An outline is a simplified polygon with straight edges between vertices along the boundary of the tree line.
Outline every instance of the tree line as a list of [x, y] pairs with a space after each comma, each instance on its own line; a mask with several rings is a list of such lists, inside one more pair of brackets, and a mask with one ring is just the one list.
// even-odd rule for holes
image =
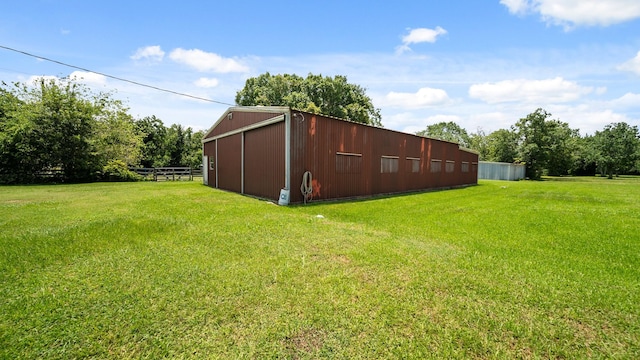
[[[55, 173], [59, 181], [72, 182], [135, 178], [127, 167], [201, 166], [203, 132], [176, 125], [166, 126], [155, 115], [135, 120], [121, 101], [113, 99], [111, 93], [96, 93], [68, 78], [52, 80], [41, 79], [32, 84], [14, 83], [10, 85], [2, 82], [0, 89], [0, 184], [40, 182]], [[443, 122], [431, 125], [416, 134], [456, 142], [479, 153], [479, 160], [526, 164], [528, 178], [537, 179], [544, 175], [593, 175], [597, 173], [610, 176], [627, 173], [640, 173], [640, 139], [637, 126], [631, 126], [623, 122], [609, 124], [592, 135], [580, 136], [579, 131], [556, 119], [543, 109], [537, 109], [510, 127], [487, 134], [480, 130], [471, 134], [453, 122]], [[285, 106], [382, 127], [380, 113], [362, 87], [348, 83], [345, 76], [326, 77], [310, 74], [305, 78], [291, 74], [277, 75], [267, 73], [247, 80], [244, 87], [236, 93], [236, 103], [241, 106], [270, 105]]]
[[624, 122], [610, 123], [601, 130], [592, 135], [580, 136], [578, 129], [571, 129], [567, 123], [552, 119], [552, 115], [543, 109], [539, 108], [518, 121], [508, 129], [500, 129], [488, 134], [480, 130], [475, 133], [470, 134], [454, 122], [442, 122], [428, 126], [416, 134], [456, 142], [463, 146], [478, 152], [480, 160], [513, 163], [525, 163], [527, 178], [538, 179], [544, 175], [556, 176], [571, 175], [594, 175], [599, 174], [611, 178], [615, 175], [636, 173], [640, 173], [640, 135], [637, 126], [632, 126]]
[[[571, 129], [567, 123], [551, 118], [551, 114], [542, 109], [537, 109], [507, 129], [501, 129], [488, 134], [480, 130], [471, 134], [453, 122], [443, 122], [431, 125], [416, 134], [456, 142], [479, 153], [479, 160], [526, 164], [527, 177], [537, 179], [544, 175], [594, 175], [598, 173], [612, 177], [619, 174], [640, 172], [640, 143], [637, 126], [631, 126], [623, 122], [610, 124], [593, 135], [580, 136], [578, 129]], [[305, 78], [293, 74], [273, 75], [267, 73], [247, 80], [243, 89], [236, 93], [237, 105], [284, 105], [303, 110], [376, 126], [382, 126], [380, 113], [362, 87], [348, 83], [345, 76], [326, 77], [310, 74]]]
[[122, 102], [114, 99], [111, 93], [94, 93], [85, 86], [70, 79], [46, 79], [42, 78], [31, 84], [2, 82], [0, 88], [0, 183], [6, 184], [42, 182], [51, 179], [63, 182], [82, 182], [109, 179], [124, 179], [136, 177], [127, 168], [131, 166], [155, 167], [174, 166], [200, 167], [202, 160], [201, 141], [204, 133], [177, 125], [165, 126], [161, 120], [153, 116], [136, 119], [130, 115]]

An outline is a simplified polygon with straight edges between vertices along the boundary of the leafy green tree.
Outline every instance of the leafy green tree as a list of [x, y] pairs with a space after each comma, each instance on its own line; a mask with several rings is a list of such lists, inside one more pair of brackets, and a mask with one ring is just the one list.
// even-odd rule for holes
[[[31, 136], [33, 129], [33, 124], [28, 117], [24, 116], [21, 109], [25, 109], [25, 103], [20, 99], [11, 91], [1, 87], [0, 92], [0, 183], [16, 183], [28, 176], [28, 180], [32, 180], [32, 174], [39, 169], [38, 163], [24, 156], [34, 152]], [[2, 82], [3, 87], [7, 87], [7, 83]]]
[[603, 131], [596, 132], [594, 136], [596, 147], [599, 152], [599, 165], [603, 174], [607, 174], [608, 178], [612, 178], [614, 174], [618, 175], [631, 170], [636, 162], [640, 146], [639, 134], [637, 126], [631, 126], [624, 122], [619, 122], [606, 125]]
[[93, 141], [94, 143], [96, 156], [101, 168], [116, 160], [129, 166], [139, 166], [142, 155], [143, 141], [143, 136], [137, 131], [135, 123], [133, 119], [119, 101], [104, 102], [104, 104], [97, 118], [96, 129]]
[[[167, 135], [165, 145], [166, 152], [169, 160], [167, 166], [171, 166], [175, 167], [180, 166], [184, 166], [183, 158], [186, 151], [185, 131], [181, 125], [177, 124], [172, 124], [170, 128], [167, 129]], [[189, 131], [191, 130], [189, 127]]]
[[89, 181], [94, 174], [97, 165], [94, 161], [91, 143], [95, 122], [95, 116], [98, 110], [96, 105], [92, 101], [92, 96], [86, 88], [72, 81], [63, 80], [59, 83], [54, 80], [47, 80], [41, 79], [31, 93], [34, 98], [35, 111], [36, 133], [42, 131], [39, 135], [39, 145], [42, 152], [49, 154], [48, 165], [52, 168], [60, 168], [64, 173], [64, 178], [68, 181]]
[[521, 161], [525, 162], [527, 176], [532, 179], [540, 179], [548, 161], [547, 140], [547, 135], [545, 123], [547, 119], [551, 114], [540, 108], [534, 112], [519, 120], [513, 128], [517, 135], [518, 145], [518, 156]]
[[488, 137], [482, 129], [478, 128], [477, 132], [469, 135], [469, 145], [470, 149], [477, 151], [479, 156], [479, 160], [483, 161], [487, 161], [489, 157], [489, 146]]
[[205, 136], [204, 131], [200, 131], [192, 132], [192, 128], [187, 128], [186, 134], [185, 149], [185, 153], [183, 156], [183, 161], [184, 165], [193, 168], [200, 168], [202, 165], [202, 138]]
[[143, 142], [141, 163], [143, 167], [188, 166], [196, 169], [202, 165], [202, 139], [204, 135], [204, 131], [198, 131], [194, 132], [190, 127], [185, 128], [181, 125], [174, 124], [167, 128], [163, 124], [161, 120], [154, 116], [149, 116], [134, 122], [138, 133], [142, 136]]
[[471, 140], [466, 130], [458, 125], [454, 122], [439, 122], [439, 123], [428, 125], [425, 130], [420, 131], [416, 133], [417, 135], [430, 137], [447, 141], [455, 142], [466, 148], [470, 147]]
[[41, 181], [46, 173], [61, 174], [59, 180], [66, 182], [91, 181], [97, 179], [107, 164], [118, 161], [128, 165], [139, 164], [142, 144], [142, 139], [135, 128], [133, 120], [121, 102], [113, 99], [109, 93], [93, 93], [85, 86], [66, 78], [61, 79], [39, 79], [32, 84], [14, 83], [12, 87], [3, 82], [0, 97], [0, 183], [19, 183]]
[[129, 165], [127, 165], [124, 161], [120, 160], [111, 160], [103, 167], [102, 172], [101, 180], [106, 181], [139, 181], [143, 179], [141, 176], [129, 169]]
[[244, 106], [287, 106], [301, 110], [347, 119], [356, 122], [377, 126], [381, 126], [381, 119], [380, 110], [375, 108], [371, 100], [366, 94], [365, 89], [357, 85], [348, 83], [346, 76], [336, 76], [332, 77], [310, 74], [305, 78], [293, 74], [273, 75], [267, 72], [257, 77], [247, 79], [244, 88], [237, 92], [235, 100], [237, 105]]
[[578, 130], [570, 129], [568, 124], [557, 120], [552, 120], [545, 123], [547, 134], [547, 144], [548, 158], [546, 167], [549, 175], [554, 176], [558, 176], [569, 175], [574, 168], [577, 156], [579, 135]]
[[548, 120], [552, 115], [541, 108], [519, 120], [513, 128], [515, 133], [518, 146], [518, 158], [527, 164], [527, 176], [533, 179], [539, 179], [545, 170], [552, 175], [565, 175], [570, 172], [573, 162], [572, 156], [576, 148], [575, 139], [578, 135], [577, 130], [570, 129], [568, 124], [555, 120]]
[[168, 165], [169, 161], [165, 146], [167, 141], [167, 129], [161, 120], [153, 115], [137, 120], [135, 123], [137, 131], [142, 137], [143, 144], [142, 149], [141, 165], [146, 168], [157, 167], [162, 167]]
[[3, 89], [3, 93], [11, 92], [14, 98], [20, 99], [20, 107], [10, 112], [3, 130], [3, 139], [9, 141], [4, 143], [0, 162], [7, 163], [8, 167], [1, 171], [5, 173], [12, 172], [16, 178], [15, 181], [34, 181], [37, 174], [51, 170], [61, 170], [63, 181], [89, 181], [97, 170], [91, 141], [95, 125], [95, 116], [100, 105], [96, 98], [83, 86], [67, 79], [53, 80], [40, 79], [30, 86], [26, 84], [15, 83], [11, 90]]
[[594, 136], [577, 137], [574, 159], [573, 169], [572, 171], [574, 175], [585, 176], [591, 176], [596, 175], [597, 165], [600, 161], [600, 154], [596, 145]]
[[493, 132], [487, 136], [487, 141], [488, 145], [487, 156], [488, 161], [512, 163], [516, 160], [517, 154], [517, 145], [516, 134], [512, 131], [504, 129], [500, 129]]

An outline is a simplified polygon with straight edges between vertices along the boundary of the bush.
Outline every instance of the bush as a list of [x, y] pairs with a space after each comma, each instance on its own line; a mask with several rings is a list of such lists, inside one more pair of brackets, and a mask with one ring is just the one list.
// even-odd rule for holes
[[103, 168], [102, 175], [102, 180], [105, 181], [127, 181], [125, 182], [141, 181], [143, 178], [139, 175], [128, 168], [127, 164], [120, 160], [112, 160], [107, 163]]

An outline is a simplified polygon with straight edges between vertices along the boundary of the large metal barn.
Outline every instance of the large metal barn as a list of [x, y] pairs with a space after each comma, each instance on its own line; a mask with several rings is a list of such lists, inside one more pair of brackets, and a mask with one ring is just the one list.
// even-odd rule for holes
[[428, 138], [282, 107], [230, 107], [207, 132], [203, 139], [204, 161], [204, 183], [212, 187], [276, 201], [283, 205], [308, 201], [363, 197], [375, 195], [464, 186], [477, 184], [478, 154], [455, 143]]

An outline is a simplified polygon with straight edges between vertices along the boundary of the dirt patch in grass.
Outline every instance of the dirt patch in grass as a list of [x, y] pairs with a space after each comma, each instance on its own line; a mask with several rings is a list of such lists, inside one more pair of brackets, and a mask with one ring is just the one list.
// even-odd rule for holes
[[342, 264], [347, 264], [351, 263], [351, 260], [345, 255], [341, 254], [337, 254], [332, 256], [332, 260]]
[[323, 347], [326, 337], [325, 332], [319, 329], [313, 328], [300, 329], [300, 330], [291, 336], [287, 337], [283, 340], [283, 344], [292, 358], [296, 359], [302, 356], [316, 353]]

